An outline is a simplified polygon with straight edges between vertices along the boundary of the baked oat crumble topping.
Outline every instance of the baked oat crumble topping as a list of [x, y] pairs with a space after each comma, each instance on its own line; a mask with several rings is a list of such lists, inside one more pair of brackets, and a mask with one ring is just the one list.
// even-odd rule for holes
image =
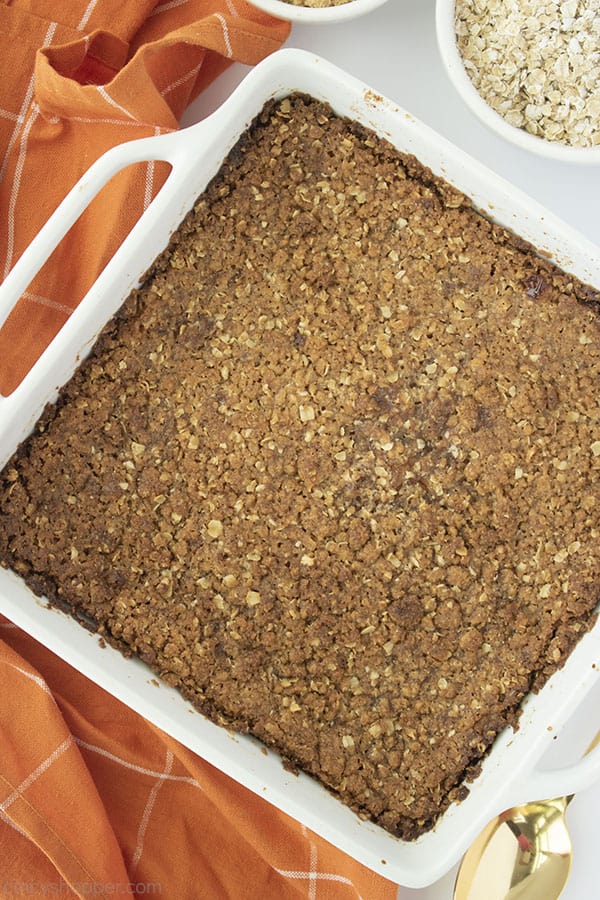
[[188, 216], [140, 290], [131, 296], [87, 360], [0, 477], [0, 559], [20, 572], [35, 590], [94, 619], [103, 638], [141, 657], [217, 722], [251, 732], [339, 794], [353, 809], [408, 840], [428, 829], [448, 804], [460, 797], [498, 731], [516, 719], [521, 698], [555, 671], [590, 624], [599, 595], [600, 351], [598, 296], [476, 213], [460, 194], [365, 129], [344, 122], [318, 102], [294, 96], [266, 109]]

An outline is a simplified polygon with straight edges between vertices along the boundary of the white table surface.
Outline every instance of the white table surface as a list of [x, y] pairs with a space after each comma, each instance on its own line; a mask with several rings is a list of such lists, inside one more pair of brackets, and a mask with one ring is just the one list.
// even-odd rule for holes
[[[382, 7], [369, 15], [341, 24], [324, 26], [295, 25], [286, 46], [308, 49], [326, 58], [361, 79], [376, 91], [390, 98], [519, 187], [598, 245], [600, 255], [600, 166], [579, 167], [547, 160], [512, 146], [491, 132], [470, 112], [447, 79], [437, 49], [434, 22], [434, 0], [391, 0]], [[600, 896], [595, 810], [600, 809], [600, 788], [599, 784], [577, 796], [569, 807], [568, 821], [575, 852], [570, 880], [562, 895], [562, 900], [594, 900]], [[553, 763], [567, 762], [586, 745], [600, 725], [600, 687], [588, 697], [559, 740], [553, 754]], [[219, 105], [246, 73], [247, 68], [236, 63], [188, 109], [182, 125], [198, 121]], [[399, 888], [398, 900], [447, 900], [451, 899], [456, 868], [431, 887], [420, 890]]]

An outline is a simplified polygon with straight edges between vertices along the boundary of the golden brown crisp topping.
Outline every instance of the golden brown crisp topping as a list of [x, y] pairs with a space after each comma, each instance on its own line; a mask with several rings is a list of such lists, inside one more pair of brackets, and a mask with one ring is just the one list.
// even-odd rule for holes
[[9, 463], [0, 482], [0, 557], [52, 600], [92, 616], [104, 638], [140, 656], [216, 721], [251, 732], [280, 751], [291, 764], [315, 775], [360, 814], [408, 840], [428, 829], [449, 803], [464, 796], [464, 787], [499, 730], [516, 719], [522, 696], [543, 684], [589, 627], [599, 595], [600, 349], [597, 296], [475, 212], [456, 191], [364, 129], [344, 122], [315, 101], [295, 96], [267, 109], [198, 201], [141, 289], [133, 294], [34, 434]]

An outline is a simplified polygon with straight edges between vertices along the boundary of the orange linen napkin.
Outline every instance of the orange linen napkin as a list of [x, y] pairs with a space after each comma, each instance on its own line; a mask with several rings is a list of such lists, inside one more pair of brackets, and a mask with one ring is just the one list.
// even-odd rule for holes
[[239, 785], [124, 706], [5, 619], [0, 616], [0, 677], [3, 690], [0, 711], [0, 897], [83, 897], [150, 896], [173, 900], [391, 900], [396, 897], [396, 886], [374, 874]]
[[[175, 129], [187, 104], [233, 59], [252, 65], [279, 47], [289, 32], [288, 24], [267, 16], [241, 0], [89, 0], [0, 0], [0, 282], [5, 278], [16, 260], [66, 193], [97, 157], [114, 144]], [[0, 394], [11, 392], [78, 303], [157, 190], [167, 171], [165, 166], [146, 163], [119, 174], [90, 207], [25, 294], [19, 306], [0, 333]]]
[[[174, 900], [282, 900], [288, 898], [392, 900], [396, 887], [376, 876], [204, 762], [100, 689], [0, 616], [0, 897], [82, 897], [151, 896]], [[117, 0], [0, 0], [0, 281], [67, 190], [101, 152], [117, 142], [174, 128], [186, 104], [233, 58], [252, 64], [278, 46], [287, 34], [287, 27], [265, 17], [240, 0]], [[116, 178], [64, 242], [0, 335], [0, 391], [9, 393], [62, 324], [159, 185], [162, 173], [147, 164]]]

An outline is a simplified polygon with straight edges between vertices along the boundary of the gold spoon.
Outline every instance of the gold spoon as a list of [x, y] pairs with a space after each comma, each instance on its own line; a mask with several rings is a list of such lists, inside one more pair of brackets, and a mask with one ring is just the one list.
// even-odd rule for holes
[[[464, 856], [459, 869], [454, 889], [454, 900], [557, 900], [567, 881], [571, 866], [572, 848], [564, 814], [573, 795], [542, 801], [532, 802], [506, 810], [489, 823], [478, 836]], [[588, 748], [586, 754], [600, 741], [600, 732]]]

